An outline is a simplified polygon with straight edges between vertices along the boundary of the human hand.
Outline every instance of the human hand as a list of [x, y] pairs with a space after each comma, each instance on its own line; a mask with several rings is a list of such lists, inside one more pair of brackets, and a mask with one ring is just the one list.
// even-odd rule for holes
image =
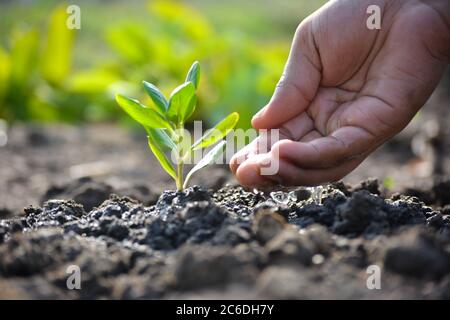
[[[285, 70], [271, 100], [251, 121], [255, 129], [279, 129], [281, 141], [273, 142], [269, 152], [261, 154], [257, 147], [261, 137], [241, 150], [232, 158], [230, 166], [240, 183], [247, 186], [298, 185], [314, 185], [340, 179], [357, 167], [372, 151], [404, 128], [429, 97], [439, 81], [448, 63], [450, 55], [449, 0], [424, 1], [380, 0], [342, 0], [330, 2], [303, 21], [297, 29]], [[382, 14], [380, 30], [369, 30], [366, 25], [367, 7], [372, 4], [379, 5]], [[279, 172], [274, 175], [261, 175], [261, 168], [274, 161], [279, 161]]]

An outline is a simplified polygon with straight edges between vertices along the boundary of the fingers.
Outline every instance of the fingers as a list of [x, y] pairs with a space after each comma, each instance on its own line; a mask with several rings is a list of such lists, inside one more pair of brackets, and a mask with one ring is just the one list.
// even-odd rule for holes
[[240, 164], [244, 163], [248, 158], [250, 154], [256, 154], [257, 148], [257, 139], [259, 138], [256, 138], [248, 145], [244, 147], [234, 154], [230, 161], [230, 169], [235, 175]]
[[260, 135], [256, 138], [248, 145], [239, 150], [236, 154], [235, 153], [230, 161], [230, 168], [232, 172], [236, 174], [236, 172], [240, 164], [241, 164], [250, 157], [260, 154], [266, 153], [270, 151], [273, 145], [282, 139], [290, 138], [284, 134], [280, 132], [276, 135], [272, 135], [271, 130], [267, 130], [260, 133]]
[[357, 167], [362, 161], [364, 157], [360, 157], [345, 162], [335, 167], [323, 169], [304, 169], [292, 164], [287, 161], [281, 160], [278, 174], [276, 175], [283, 186], [296, 186], [300, 185], [307, 186], [313, 186], [328, 182], [336, 181], [341, 179]]
[[[271, 147], [271, 151], [259, 155], [258, 146], [260, 137], [256, 139], [248, 146], [239, 151], [231, 160], [230, 167], [232, 171], [242, 183], [247, 184], [253, 181], [258, 184], [266, 184], [269, 182], [274, 182], [285, 184], [288, 180], [290, 184], [297, 179], [299, 184], [306, 180], [309, 183], [315, 183], [314, 176], [309, 180], [302, 177], [282, 175], [285, 171], [280, 171], [280, 173], [272, 176], [259, 177], [261, 167], [279, 160], [281, 170], [281, 163], [290, 163], [284, 167], [295, 166], [303, 172], [310, 170], [313, 172], [319, 169], [330, 169], [339, 168], [343, 165], [368, 154], [378, 145], [376, 138], [363, 128], [355, 127], [342, 127], [335, 131], [330, 136], [322, 137], [318, 131], [312, 130], [303, 136], [302, 141], [299, 142], [286, 139], [278, 141]], [[318, 177], [324, 177], [320, 173]], [[338, 170], [339, 173], [344, 170]]]
[[327, 168], [334, 167], [350, 159], [366, 153], [373, 147], [376, 140], [372, 134], [362, 128], [356, 127], [341, 127], [330, 135], [322, 138], [317, 131], [313, 131], [304, 137], [303, 141], [299, 142], [284, 140], [280, 141], [273, 146], [272, 150], [274, 155], [278, 152], [279, 157], [288, 161], [302, 168]]
[[249, 158], [245, 161], [238, 167], [235, 175], [240, 184], [247, 187], [269, 188], [275, 185], [281, 184], [281, 182], [277, 176], [269, 176], [261, 175], [261, 170], [260, 163], [258, 158], [262, 157], [264, 155], [257, 155], [257, 156]]
[[317, 130], [313, 130], [303, 136], [300, 141], [303, 142], [309, 142], [316, 139], [321, 138], [322, 136]]
[[323, 169], [307, 169], [301, 168], [285, 160], [280, 159], [278, 172], [276, 175], [266, 176], [261, 174], [261, 160], [258, 160], [257, 157], [252, 157], [240, 165], [236, 173], [236, 176], [240, 184], [249, 187], [261, 188], [265, 189], [277, 186], [312, 186], [332, 181], [336, 181], [342, 178], [357, 167], [365, 157], [358, 157], [343, 163], [335, 167]]
[[299, 140], [308, 133], [314, 129], [314, 122], [306, 112], [303, 112], [298, 115], [283, 124], [280, 128], [280, 134], [284, 135], [288, 139], [294, 140], [298, 141]]
[[[319, 132], [313, 130], [304, 136], [302, 142], [287, 140], [282, 140], [275, 143], [270, 152], [248, 157], [233, 171], [241, 184], [255, 187], [279, 185], [289, 186], [294, 185], [315, 185], [340, 179], [351, 171], [376, 147], [374, 137], [366, 130], [356, 127], [344, 127], [334, 131], [331, 136], [322, 137]], [[268, 175], [267, 167], [276, 168]]]
[[315, 46], [314, 41], [309, 21], [305, 21], [299, 27], [295, 35], [290, 54], [283, 74], [269, 103], [255, 115], [252, 121], [252, 125], [257, 129], [265, 129], [274, 128], [291, 119], [305, 110], [315, 95], [319, 85], [320, 79], [320, 59]]

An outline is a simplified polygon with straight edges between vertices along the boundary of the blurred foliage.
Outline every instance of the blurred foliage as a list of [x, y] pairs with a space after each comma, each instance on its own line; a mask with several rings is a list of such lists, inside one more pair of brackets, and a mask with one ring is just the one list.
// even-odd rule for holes
[[[247, 4], [246, 20], [230, 14], [230, 19], [218, 26], [207, 12], [220, 8], [215, 17], [222, 17], [227, 14], [223, 2], [196, 4], [205, 8], [204, 13], [189, 2], [156, 0], [152, 1], [125, 2], [139, 13], [136, 17], [115, 12], [113, 21], [108, 23], [102, 20], [109, 19], [108, 10], [119, 6], [115, 1], [97, 3], [105, 12], [100, 16], [101, 8], [96, 11], [98, 23], [87, 31], [83, 19], [93, 19], [81, 3], [81, 30], [70, 30], [66, 27], [67, 3], [44, 2], [54, 7], [45, 15], [45, 29], [40, 29], [38, 24], [26, 27], [10, 19], [21, 12], [6, 14], [2, 27], [7, 26], [10, 31], [6, 34], [2, 33], [0, 45], [0, 117], [12, 121], [83, 121], [116, 120], [124, 116], [118, 110], [112, 96], [118, 92], [139, 98], [146, 103], [151, 103], [137, 84], [145, 80], [159, 85], [164, 93], [183, 79], [185, 70], [195, 60], [199, 60], [204, 68], [196, 118], [201, 118], [213, 124], [234, 110], [241, 114], [240, 127], [248, 127], [252, 115], [268, 101], [282, 71], [288, 52], [292, 34], [301, 18], [325, 1], [319, 1], [296, 13], [291, 13], [295, 22], [283, 38], [274, 34], [270, 39], [265, 37], [265, 33], [273, 33], [270, 23], [264, 23], [264, 18], [278, 5], [262, 0], [261, 7], [265, 15], [255, 9], [255, 24], [250, 27], [258, 34], [242, 32], [233, 21], [242, 21], [249, 25], [253, 13], [248, 11], [252, 7]], [[90, 48], [81, 48], [77, 46], [78, 37], [82, 37], [90, 36]], [[228, 13], [241, 13], [238, 1], [228, 6]], [[14, 3], [1, 4], [1, 9], [14, 9]], [[280, 12], [278, 20], [283, 21]]]
[[55, 8], [50, 14], [46, 31], [44, 35], [36, 28], [17, 27], [12, 31], [8, 40], [9, 44], [9, 50], [0, 48], [0, 76], [1, 80], [0, 97], [0, 117], [9, 121], [20, 120], [59, 121], [76, 121], [84, 118], [82, 107], [77, 103], [85, 103], [86, 99], [81, 96], [72, 93], [66, 83], [71, 77], [70, 69], [74, 38], [74, 32], [66, 27], [66, 6], [62, 5]]

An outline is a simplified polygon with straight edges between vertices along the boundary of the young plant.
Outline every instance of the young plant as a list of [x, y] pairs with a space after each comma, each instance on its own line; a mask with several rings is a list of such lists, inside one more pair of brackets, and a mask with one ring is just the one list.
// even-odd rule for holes
[[[197, 141], [192, 144], [190, 137], [185, 133], [184, 126], [186, 122], [193, 114], [197, 103], [196, 89], [198, 88], [200, 77], [200, 66], [198, 62], [194, 62], [187, 74], [185, 82], [173, 90], [168, 100], [156, 86], [143, 80], [144, 89], [150, 97], [154, 105], [150, 107], [145, 106], [137, 100], [118, 94], [116, 96], [116, 101], [132, 118], [144, 126], [147, 132], [149, 146], [163, 168], [176, 182], [177, 189], [181, 190], [186, 187], [193, 173], [212, 163], [223, 153], [226, 141], [222, 140], [235, 126], [239, 118], [238, 113], [233, 112], [207, 132]], [[186, 162], [195, 152], [216, 144], [192, 169], [185, 177], [183, 167]], [[167, 155], [170, 151], [176, 158], [173, 162]]]

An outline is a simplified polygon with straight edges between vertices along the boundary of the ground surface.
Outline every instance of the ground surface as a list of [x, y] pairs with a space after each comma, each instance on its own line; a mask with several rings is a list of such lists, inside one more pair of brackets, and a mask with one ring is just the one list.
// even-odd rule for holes
[[[373, 179], [351, 186], [339, 183], [325, 187], [321, 204], [306, 189], [299, 189], [288, 197], [285, 193], [269, 195], [245, 190], [235, 185], [226, 168], [218, 167], [207, 169], [193, 180], [203, 188], [194, 187], [181, 194], [161, 191], [172, 186], [172, 182], [160, 170], [147, 149], [140, 133], [133, 137], [112, 126], [83, 127], [16, 127], [9, 130], [9, 144], [0, 151], [1, 170], [0, 271], [0, 298], [339, 298], [450, 298], [450, 181], [443, 175], [433, 178], [410, 178], [420, 189], [397, 180], [397, 187], [421, 199], [388, 192]], [[410, 172], [407, 155], [404, 163], [394, 161], [403, 158], [391, 150], [408, 150], [408, 143], [397, 140], [380, 151], [364, 165], [368, 168], [384, 158], [383, 172]], [[381, 270], [381, 290], [369, 290], [366, 285], [369, 265], [378, 265]], [[81, 290], [67, 290], [68, 268], [71, 264], [81, 268]], [[348, 181], [364, 178], [362, 167]]]

